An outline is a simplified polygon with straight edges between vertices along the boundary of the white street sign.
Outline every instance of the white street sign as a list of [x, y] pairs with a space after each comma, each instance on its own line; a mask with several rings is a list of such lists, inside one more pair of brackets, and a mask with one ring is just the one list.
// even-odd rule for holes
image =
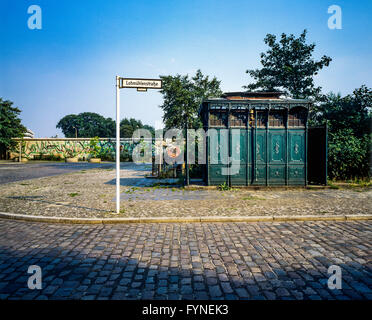
[[129, 88], [156, 89], [161, 89], [162, 87], [162, 80], [158, 79], [148, 79], [128, 78], [120, 78], [120, 88]]

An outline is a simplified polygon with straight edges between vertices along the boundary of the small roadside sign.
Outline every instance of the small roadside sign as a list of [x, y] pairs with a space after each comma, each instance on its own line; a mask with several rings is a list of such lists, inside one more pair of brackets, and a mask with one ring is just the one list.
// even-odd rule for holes
[[162, 80], [158, 79], [150, 79], [130, 78], [120, 78], [119, 81], [119, 88], [127, 88], [148, 89], [161, 89], [162, 87]]

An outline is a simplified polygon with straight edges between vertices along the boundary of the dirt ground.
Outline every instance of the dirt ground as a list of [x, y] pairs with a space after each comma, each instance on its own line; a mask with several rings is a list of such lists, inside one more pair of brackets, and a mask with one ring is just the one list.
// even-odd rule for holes
[[32, 215], [75, 217], [151, 217], [170, 216], [174, 217], [191, 216], [221, 216], [294, 215], [334, 215], [357, 214], [372, 214], [372, 188], [308, 189], [303, 188], [281, 189], [276, 188], [259, 190], [245, 189], [236, 189], [224, 191], [205, 189], [185, 189], [170, 185], [164, 186], [157, 185], [157, 181], [153, 179], [146, 179], [145, 175], [149, 173], [149, 166], [140, 166], [133, 164], [126, 164], [121, 171], [121, 211], [120, 215], [114, 214], [115, 206], [115, 172], [112, 168], [106, 169], [87, 169], [55, 176], [32, 179], [8, 183], [0, 185], [0, 212], [18, 213]]

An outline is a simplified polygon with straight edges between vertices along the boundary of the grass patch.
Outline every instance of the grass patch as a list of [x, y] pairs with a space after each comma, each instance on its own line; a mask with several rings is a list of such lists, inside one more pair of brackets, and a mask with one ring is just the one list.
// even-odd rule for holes
[[329, 184], [330, 189], [336, 189], [334, 190], [339, 189], [340, 189], [340, 187], [334, 184], [330, 181], [328, 181], [328, 186]]
[[135, 192], [135, 191], [139, 189], [138, 187], [130, 187], [129, 189], [124, 192], [127, 194], [131, 194]]
[[222, 191], [226, 191], [231, 190], [231, 187], [226, 184], [226, 182], [224, 182], [224, 183], [217, 186], [217, 190]]
[[153, 184], [152, 187], [157, 188], [167, 188], [171, 186], [179, 186], [179, 184], [178, 183], [162, 182], [157, 182]]
[[75, 192], [77, 193], [70, 193], [69, 196], [71, 197], [75, 197], [79, 195], [79, 193]]
[[353, 189], [353, 190], [359, 188], [366, 189], [370, 188], [372, 185], [372, 181], [368, 178], [359, 179], [357, 177], [356, 179], [342, 180], [328, 180], [328, 184], [331, 189], [337, 189], [341, 188], [345, 189]]

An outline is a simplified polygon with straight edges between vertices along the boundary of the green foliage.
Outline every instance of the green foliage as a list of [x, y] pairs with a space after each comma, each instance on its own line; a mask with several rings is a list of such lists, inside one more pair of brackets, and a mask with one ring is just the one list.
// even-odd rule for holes
[[132, 138], [133, 134], [134, 131], [138, 129], [144, 129], [148, 130], [154, 137], [155, 132], [155, 129], [151, 126], [142, 124], [141, 120], [137, 120], [133, 118], [129, 119], [125, 118], [121, 120], [120, 125], [120, 136], [124, 138]]
[[77, 137], [91, 138], [96, 136], [101, 137], [115, 137], [115, 121], [110, 118], [106, 118], [96, 113], [89, 112], [85, 112], [77, 115], [73, 114], [67, 115], [61, 119], [58, 123], [56, 127], [61, 129], [66, 138], [75, 138], [75, 127], [77, 130]]
[[261, 53], [261, 63], [263, 67], [260, 69], [246, 71], [256, 82], [243, 87], [250, 90], [278, 91], [277, 90], [283, 91], [285, 94], [294, 98], [317, 98], [321, 91], [321, 87], [315, 87], [313, 78], [324, 66], [328, 66], [332, 59], [325, 55], [317, 62], [311, 57], [315, 48], [315, 44], [306, 44], [306, 36], [307, 32], [305, 29], [297, 39], [292, 33], [288, 37], [284, 32], [281, 36], [281, 39], [277, 42], [276, 36], [272, 34], [267, 34], [264, 41], [270, 48], [266, 53]]
[[220, 191], [226, 191], [231, 190], [231, 188], [228, 184], [227, 185], [225, 181], [224, 183], [217, 186], [217, 189]]
[[[116, 137], [116, 123], [113, 119], [104, 117], [96, 113], [86, 112], [77, 115], [73, 114], [67, 115], [59, 121], [56, 127], [61, 129], [66, 138], [75, 138], [76, 132], [77, 129], [77, 137], [88, 138], [98, 137], [105, 138]], [[120, 124], [120, 134], [122, 138], [132, 138], [132, 134], [136, 129], [143, 128], [148, 130], [154, 135], [154, 128], [147, 125], [143, 125], [141, 121], [132, 118], [128, 120], [125, 117]]]
[[371, 144], [369, 135], [365, 135], [359, 138], [354, 134], [352, 129], [349, 128], [333, 132], [329, 132], [328, 166], [328, 173], [331, 179], [347, 179], [353, 177], [365, 177], [369, 175], [369, 149]]
[[311, 111], [309, 124], [312, 125], [324, 124], [327, 120], [329, 126], [329, 130], [335, 132], [341, 130], [350, 128], [355, 136], [360, 137], [371, 132], [371, 119], [372, 97], [372, 90], [364, 85], [359, 88], [354, 90], [352, 94], [342, 97], [338, 94], [331, 93], [322, 97], [321, 102], [313, 107]]
[[204, 76], [200, 70], [197, 70], [196, 74], [191, 78], [187, 75], [183, 76], [178, 74], [175, 76], [159, 76], [163, 81], [163, 87], [161, 91], [163, 95], [164, 101], [160, 107], [162, 108], [164, 113], [163, 118], [166, 128], [177, 128], [182, 129], [187, 127], [196, 129], [201, 127], [201, 121], [198, 112], [199, 107], [203, 99], [209, 97], [217, 97], [221, 96], [222, 92], [220, 88], [220, 83], [215, 76], [210, 81], [209, 76]]
[[80, 194], [76, 192], [74, 193], [70, 193], [69, 196], [71, 197], [75, 197], [79, 195]]
[[322, 97], [322, 102], [312, 108], [309, 124], [314, 125], [320, 125], [327, 122], [329, 131], [328, 140], [328, 171], [330, 179], [350, 179], [370, 176], [370, 163], [369, 163], [371, 147], [371, 130], [372, 116], [371, 112], [372, 106], [372, 90], [363, 85], [351, 94], [344, 97], [331, 93]]
[[99, 137], [95, 136], [97, 137], [93, 137], [90, 141], [90, 155], [94, 158], [98, 158], [100, 156], [101, 150], [102, 149], [100, 145], [99, 144]]
[[6, 151], [12, 148], [17, 144], [12, 138], [17, 138], [23, 137], [24, 133], [26, 132], [26, 128], [22, 125], [21, 120], [19, 117], [21, 110], [16, 107], [12, 107], [13, 102], [0, 98], [0, 159], [5, 157]]

